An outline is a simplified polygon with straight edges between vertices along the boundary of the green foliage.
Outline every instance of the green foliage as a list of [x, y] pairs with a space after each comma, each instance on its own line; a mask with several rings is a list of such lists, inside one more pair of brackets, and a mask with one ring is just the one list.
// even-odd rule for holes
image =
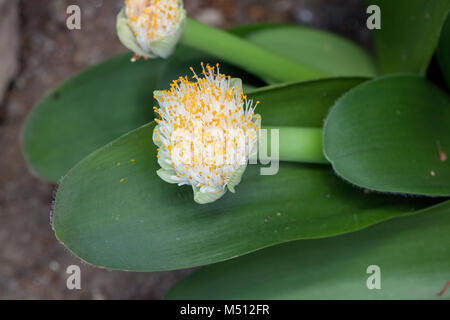
[[184, 268], [221, 261], [268, 246], [294, 239], [324, 237], [356, 230], [392, 217], [404, 215], [427, 204], [420, 200], [367, 194], [346, 184], [334, 175], [328, 166], [318, 166], [282, 163], [278, 175], [261, 177], [258, 166], [249, 166], [235, 194], [228, 193], [219, 201], [206, 205], [198, 205], [193, 201], [191, 188], [167, 184], [157, 176], [156, 151], [151, 139], [154, 126], [150, 124], [126, 135], [89, 156], [72, 169], [62, 181], [57, 194], [54, 212], [54, 228], [58, 239], [83, 260], [98, 266], [116, 269], [139, 271], [154, 271]]
[[129, 62], [131, 58], [131, 54], [123, 54], [97, 65], [70, 79], [59, 87], [55, 89], [35, 107], [27, 120], [23, 137], [25, 155], [30, 166], [36, 173], [47, 180], [57, 182], [74, 165], [85, 156], [114, 139], [141, 125], [153, 120], [153, 90], [157, 89], [157, 81], [163, 65], [162, 60], [140, 61], [133, 64]]
[[[168, 299], [441, 299], [449, 299], [449, 292], [445, 293], [441, 298], [438, 294], [448, 281], [448, 271], [450, 267], [450, 202], [448, 201], [421, 214], [394, 220], [371, 227], [363, 231], [326, 239], [297, 241], [266, 249], [237, 259], [203, 268], [189, 276], [174, 287], [168, 294]], [[370, 275], [365, 272], [370, 265], [380, 266], [381, 290], [369, 290], [365, 284]]]
[[[152, 107], [155, 103], [152, 96], [154, 90], [168, 87], [171, 81], [188, 73], [188, 67], [193, 66], [198, 72], [201, 61], [215, 63], [220, 62], [222, 72], [242, 78], [247, 89], [262, 86], [264, 82], [232, 65], [224, 63], [216, 58], [180, 45], [176, 53], [166, 62], [160, 59], [130, 63], [131, 54], [120, 55], [89, 69], [74, 77], [55, 89], [35, 107], [27, 120], [24, 132], [24, 151], [29, 165], [36, 174], [49, 181], [58, 182], [65, 173], [79, 161], [95, 150], [118, 137], [151, 121], [154, 117]], [[266, 33], [286, 26], [273, 24], [259, 24], [233, 28], [230, 32], [237, 35], [249, 37], [254, 34], [264, 38]], [[344, 43], [343, 48], [345, 54], [346, 41], [322, 32], [317, 34], [321, 37], [330, 37], [336, 44], [336, 51], [340, 42]], [[290, 47], [276, 49], [281, 56], [291, 57]], [[289, 32], [302, 32], [300, 28], [293, 27], [285, 29]], [[296, 118], [304, 117], [304, 112], [300, 111]], [[288, 40], [285, 36], [282, 41], [288, 44]], [[318, 53], [308, 50], [313, 55]], [[310, 40], [316, 40], [313, 35]], [[297, 44], [300, 53], [301, 46]]]
[[450, 196], [450, 162], [447, 158], [450, 153], [450, 100], [448, 95], [421, 77], [413, 75], [396, 75], [377, 79], [363, 84], [351, 90], [338, 100], [328, 116], [324, 129], [324, 153], [337, 173], [346, 180], [358, 186], [378, 191], [436, 196]]
[[438, 43], [441, 29], [446, 18], [450, 10], [450, 1], [445, 0], [366, 0], [366, 5], [378, 5], [381, 10], [381, 30], [374, 30], [376, 51], [378, 59], [379, 67], [381, 73], [410, 72], [416, 73], [425, 74], [432, 56]]
[[[170, 298], [435, 298], [436, 294], [448, 280], [449, 256], [450, 203], [440, 199], [402, 196], [397, 193], [433, 196], [450, 196], [450, 108], [449, 95], [419, 76], [411, 74], [392, 75], [365, 82], [376, 75], [376, 64], [382, 73], [408, 72], [424, 74], [438, 42], [439, 33], [450, 8], [447, 0], [412, 1], [373, 0], [382, 9], [382, 29], [374, 33], [378, 61], [349, 41], [322, 31], [280, 24], [260, 24], [233, 28], [229, 34], [189, 21], [183, 42], [169, 59], [129, 63], [130, 54], [121, 55], [89, 69], [58, 87], [39, 103], [28, 118], [24, 132], [24, 151], [30, 167], [40, 176], [50, 181], [57, 181], [63, 176], [56, 198], [53, 225], [57, 238], [78, 257], [96, 266], [133, 271], [171, 270], [215, 263], [257, 251], [250, 255], [202, 269], [171, 291]], [[308, 133], [301, 145], [320, 152], [320, 136], [325, 117], [324, 153], [333, 166], [282, 162], [276, 176], [260, 176], [260, 166], [249, 165], [234, 193], [228, 193], [219, 201], [205, 205], [196, 204], [192, 198], [192, 188], [167, 184], [157, 176], [156, 148], [153, 142], [153, 91], [167, 88], [171, 81], [188, 74], [190, 65], [199, 72], [200, 61], [220, 64], [222, 72], [242, 79], [249, 99], [261, 100], [258, 110], [265, 127], [285, 127], [283, 142], [293, 161], [298, 160], [299, 145], [293, 133]], [[365, 268], [373, 263], [383, 269], [383, 291], [369, 291], [365, 286]], [[438, 53], [444, 76], [449, 78], [448, 23], [444, 26]], [[266, 83], [309, 78], [309, 80], [261, 87]], [[381, 222], [403, 216], [407, 217], [372, 226]], [[395, 194], [377, 194], [368, 189]]]
[[352, 76], [373, 77], [376, 75], [376, 71], [373, 58], [367, 54], [364, 50], [350, 41], [330, 33], [313, 29], [302, 27], [287, 26], [256, 31], [248, 35], [248, 40], [265, 48], [321, 71], [324, 75], [329, 77], [336, 76]]
[[438, 49], [438, 57], [442, 72], [446, 80], [448, 88], [450, 89], [450, 16], [449, 14], [443, 28]]
[[[282, 163], [278, 175], [261, 177], [258, 166], [249, 166], [235, 194], [228, 194], [221, 200], [209, 205], [198, 205], [192, 199], [192, 190], [188, 187], [179, 187], [165, 183], [157, 175], [156, 149], [152, 141], [153, 125], [149, 124], [128, 134], [90, 155], [71, 170], [63, 180], [57, 194], [54, 215], [54, 228], [59, 239], [79, 257], [95, 265], [118, 269], [142, 271], [169, 270], [211, 263], [235, 257], [264, 247], [294, 239], [324, 237], [360, 229], [374, 223], [411, 212], [426, 206], [428, 202], [420, 200], [367, 194], [346, 184], [334, 175], [328, 166], [318, 166]], [[300, 125], [304, 123], [313, 123], [316, 112], [320, 112], [353, 83], [358, 80], [338, 79], [277, 86], [251, 94], [252, 99], [272, 95], [279, 98], [265, 99], [258, 112], [272, 124]], [[305, 119], [295, 123], [295, 114], [302, 109], [307, 109]], [[268, 116], [276, 107], [278, 111], [272, 118]], [[308, 105], [309, 100], [316, 100], [315, 104]]]

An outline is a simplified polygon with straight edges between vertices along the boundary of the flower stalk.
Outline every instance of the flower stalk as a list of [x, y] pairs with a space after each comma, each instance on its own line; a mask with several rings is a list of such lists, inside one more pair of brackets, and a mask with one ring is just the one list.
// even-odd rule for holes
[[[272, 150], [276, 147], [278, 147], [278, 156], [280, 161], [300, 162], [304, 163], [329, 164], [324, 155], [322, 146], [323, 132], [322, 128], [313, 128], [303, 127], [263, 126], [261, 132], [260, 141], [267, 142], [267, 151], [260, 155], [263, 159], [267, 156], [272, 157], [274, 156]], [[278, 132], [278, 139], [272, 139], [272, 135], [274, 132]]]
[[188, 17], [186, 20], [186, 28], [180, 40], [185, 45], [199, 50], [217, 57], [270, 81], [281, 82], [296, 81], [324, 77], [323, 73], [317, 70], [302, 65], [295, 61], [278, 55], [227, 32], [201, 23]]

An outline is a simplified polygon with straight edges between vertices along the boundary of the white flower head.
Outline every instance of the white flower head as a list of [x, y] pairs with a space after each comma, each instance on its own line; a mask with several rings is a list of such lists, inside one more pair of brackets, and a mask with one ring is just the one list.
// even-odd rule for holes
[[125, 6], [117, 16], [117, 30], [118, 36], [122, 43], [129, 49], [134, 52], [136, 57], [155, 58], [159, 57], [166, 58], [172, 54], [184, 30], [186, 18], [186, 14], [181, 0], [125, 0]]
[[201, 204], [213, 202], [222, 197], [229, 190], [235, 193], [235, 186], [239, 184], [250, 158], [255, 157], [257, 150], [257, 143], [261, 122], [261, 117], [253, 112], [260, 101], [253, 103], [243, 92], [242, 83], [240, 79], [228, 77], [220, 73], [219, 64], [214, 67], [202, 64], [203, 74], [199, 77], [192, 68], [193, 76], [191, 81], [187, 76], [173, 81], [169, 90], [155, 91], [155, 98], [159, 102], [159, 107], [154, 107], [155, 112], [159, 115], [153, 136], [153, 141], [158, 147], [158, 161], [161, 167], [157, 173], [164, 181], [180, 185], [192, 185], [195, 201]]

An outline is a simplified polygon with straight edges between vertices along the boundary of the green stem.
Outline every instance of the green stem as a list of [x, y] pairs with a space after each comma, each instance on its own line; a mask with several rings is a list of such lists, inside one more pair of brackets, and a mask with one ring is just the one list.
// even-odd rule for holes
[[262, 130], [262, 141], [267, 141], [269, 158], [274, 156], [273, 151], [275, 141], [271, 143], [272, 134], [275, 132], [270, 130], [279, 130], [279, 140], [278, 144], [279, 150], [279, 161], [287, 161], [313, 163], [326, 164], [328, 163], [323, 154], [322, 146], [323, 132], [321, 128], [289, 127], [278, 127], [262, 127], [268, 131]]
[[250, 72], [269, 80], [280, 82], [304, 80], [325, 76], [322, 72], [300, 64], [292, 60], [273, 53], [261, 47], [229, 33], [206, 25], [192, 19], [188, 18], [186, 28], [183, 36], [180, 41], [186, 45], [204, 52], [213, 55]]

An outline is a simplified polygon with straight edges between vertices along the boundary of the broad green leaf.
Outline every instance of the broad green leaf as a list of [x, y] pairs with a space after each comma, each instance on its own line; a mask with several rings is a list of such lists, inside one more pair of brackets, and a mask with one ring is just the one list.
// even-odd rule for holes
[[436, 196], [450, 195], [450, 126], [450, 100], [448, 95], [421, 77], [413, 75], [396, 75], [373, 80], [355, 88], [344, 95], [333, 107], [326, 121], [324, 129], [324, 153], [339, 176], [357, 186], [383, 192], [403, 193]]
[[[90, 155], [74, 167], [62, 181], [56, 197], [53, 225], [58, 239], [80, 258], [94, 265], [116, 269], [139, 271], [151, 271], [177, 269], [207, 264], [232, 258], [258, 249], [294, 239], [324, 237], [357, 230], [384, 220], [409, 213], [428, 204], [418, 199], [370, 194], [352, 187], [336, 177], [329, 166], [282, 163], [276, 176], [261, 176], [258, 165], [250, 165], [244, 175], [241, 183], [236, 189], [236, 194], [229, 193], [218, 201], [207, 205], [199, 205], [194, 202], [191, 187], [180, 187], [163, 182], [157, 175], [156, 147], [152, 143], [153, 124], [149, 124], [120, 138]], [[324, 105], [330, 106], [337, 96], [351, 86], [351, 81], [338, 79], [278, 86], [264, 90], [259, 90], [248, 97], [263, 101], [257, 111], [268, 124], [284, 123], [288, 125], [321, 124], [318, 114], [323, 114]], [[294, 116], [305, 109], [303, 119]]]
[[256, 109], [258, 113], [263, 112], [263, 126], [287, 126], [312, 127], [321, 128], [325, 118], [334, 102], [343, 94], [352, 88], [360, 84], [366, 80], [365, 78], [331, 78], [295, 83], [288, 83], [270, 86], [254, 90], [248, 93], [248, 98], [257, 101], [261, 101], [261, 106]]
[[432, 56], [438, 43], [440, 31], [450, 9], [450, 1], [446, 0], [366, 0], [367, 6], [372, 5], [377, 5], [381, 10], [381, 29], [374, 30], [375, 38], [375, 45], [378, 58], [380, 71], [384, 73], [409, 72], [425, 74]]
[[276, 53], [299, 62], [320, 71], [327, 76], [355, 76], [372, 77], [376, 75], [375, 65], [373, 59], [365, 51], [349, 40], [327, 32], [298, 26], [286, 26], [256, 31], [249, 33], [246, 38], [250, 41]]
[[54, 90], [34, 108], [27, 120], [23, 136], [25, 156], [31, 168], [40, 176], [50, 181], [58, 181], [74, 164], [93, 151], [125, 133], [153, 120], [153, 92], [157, 87], [157, 81], [164, 62], [160, 59], [130, 63], [131, 54], [123, 54], [91, 68], [72, 78]]
[[[441, 299], [450, 299], [450, 294], [448, 290], [441, 295], [437, 294], [443, 290], [449, 280], [450, 260], [450, 200], [424, 212], [407, 218], [397, 219], [354, 233], [326, 239], [297, 241], [270, 248], [230, 261], [202, 268], [177, 284], [168, 294], [168, 299]], [[367, 273], [368, 266], [375, 266], [380, 268], [381, 289], [367, 289], [367, 282], [374, 272]]]
[[448, 88], [450, 89], [450, 16], [449, 14], [443, 28], [438, 49], [438, 59], [441, 66], [442, 72], [445, 79], [447, 83]]

